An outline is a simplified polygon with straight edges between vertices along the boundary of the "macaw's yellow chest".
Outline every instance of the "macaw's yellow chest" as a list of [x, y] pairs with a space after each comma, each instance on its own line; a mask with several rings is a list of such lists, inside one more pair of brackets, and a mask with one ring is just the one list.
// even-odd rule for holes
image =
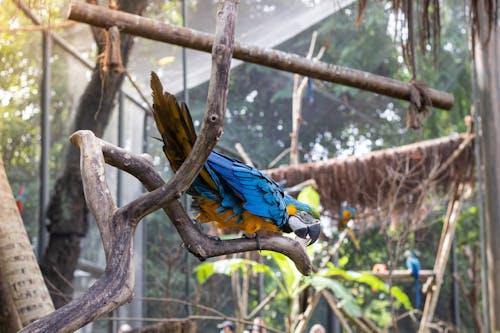
[[220, 206], [218, 202], [210, 200], [200, 200], [197, 204], [197, 208], [199, 212], [197, 218], [201, 223], [214, 222], [217, 228], [222, 229], [235, 229], [244, 231], [248, 235], [252, 235], [259, 230], [263, 229], [275, 232], [279, 232], [279, 228], [273, 223], [251, 213], [246, 210], [239, 214], [235, 214], [233, 210], [229, 209], [222, 213], [218, 213], [217, 210]]

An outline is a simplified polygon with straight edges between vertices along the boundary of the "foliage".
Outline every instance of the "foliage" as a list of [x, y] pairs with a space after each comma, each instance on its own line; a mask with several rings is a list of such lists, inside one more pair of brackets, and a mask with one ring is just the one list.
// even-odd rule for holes
[[[311, 286], [317, 291], [325, 289], [331, 291], [338, 300], [338, 306], [352, 317], [358, 317], [362, 315], [363, 311], [362, 307], [364, 302], [363, 298], [356, 297], [353, 291], [361, 285], [365, 285], [381, 293], [388, 293], [389, 289], [387, 285], [369, 272], [360, 273], [346, 270], [330, 263], [322, 270], [307, 277], [302, 276], [289, 258], [281, 254], [270, 251], [261, 251], [261, 255], [273, 260], [268, 264], [264, 264], [251, 260], [239, 258], [225, 259], [203, 263], [195, 267], [198, 283], [203, 284], [211, 277], [217, 274], [231, 275], [236, 271], [240, 271], [245, 274], [250, 273], [264, 273], [272, 279], [274, 287], [269, 285], [268, 288], [278, 288], [279, 292], [277, 299], [284, 298], [289, 309], [284, 313], [290, 313], [295, 303], [303, 292]], [[393, 286], [391, 292], [398, 304], [409, 310], [412, 307], [408, 297], [399, 287]], [[377, 309], [383, 317], [389, 317], [389, 303], [383, 302], [386, 306], [382, 308], [378, 303]]]
[[268, 274], [272, 277], [272, 272], [268, 266], [251, 260], [240, 258], [234, 258], [230, 259], [223, 259], [211, 262], [208, 262], [197, 265], [194, 269], [197, 275], [197, 280], [199, 284], [203, 284], [214, 274], [223, 274], [229, 276], [238, 270], [245, 274], [250, 270], [254, 273], [264, 273]]
[[[35, 33], [18, 31], [14, 33], [0, 32], [0, 61], [2, 65], [0, 71], [0, 151], [6, 165], [7, 174], [14, 192], [24, 183], [26, 187], [27, 200], [24, 207], [23, 216], [29, 235], [33, 237], [37, 231], [38, 189], [38, 174], [40, 159], [40, 87], [42, 73], [41, 62], [41, 32]], [[62, 148], [62, 141], [66, 139], [68, 131], [66, 127], [68, 114], [71, 107], [71, 101], [67, 89], [67, 77], [65, 59], [54, 47], [51, 59], [52, 75], [50, 120], [51, 134], [51, 153], [49, 164], [52, 175], [62, 162], [57, 157]], [[2, 8], [0, 15], [0, 26], [13, 28], [34, 25], [16, 7], [12, 1], [0, 1]], [[33, 2], [33, 10], [41, 17], [43, 22], [57, 23], [62, 1], [53, 1], [49, 3]]]
[[[382, 281], [378, 278], [372, 274], [366, 271], [360, 272], [351, 271], [347, 271], [338, 267], [334, 266], [332, 263], [328, 263], [327, 268], [322, 273], [324, 276], [341, 278], [347, 281], [349, 281], [366, 284], [374, 290], [376, 291], [379, 290], [385, 293], [389, 293], [389, 289], [387, 285]], [[404, 306], [405, 309], [410, 310], [412, 306], [408, 297], [399, 287], [393, 286], [390, 291], [393, 296], [400, 305]]]

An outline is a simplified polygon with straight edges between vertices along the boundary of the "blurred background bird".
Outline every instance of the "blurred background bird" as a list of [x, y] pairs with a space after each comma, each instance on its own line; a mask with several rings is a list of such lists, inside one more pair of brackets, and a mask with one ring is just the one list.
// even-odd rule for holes
[[[216, 152], [211, 152], [207, 161], [187, 192], [193, 197], [193, 208], [199, 212], [197, 219], [203, 222], [214, 222], [218, 228], [224, 229], [228, 228], [242, 230], [249, 236], [262, 229], [278, 232], [293, 232], [301, 238], [308, 239], [311, 244], [318, 239], [320, 233], [319, 214], [317, 210], [285, 193], [283, 188], [275, 181], [255, 168]], [[196, 132], [187, 106], [183, 103], [179, 105], [175, 97], [167, 92], [163, 92], [163, 87], [157, 75], [152, 71], [151, 78], [151, 84], [153, 99], [153, 112], [155, 121], [164, 143], [163, 149], [174, 172], [178, 170], [192, 149], [196, 139]]]
[[342, 205], [340, 209], [339, 208], [338, 218], [338, 222], [337, 227], [340, 232], [347, 228], [346, 232], [356, 248], [356, 249], [360, 250], [360, 245], [352, 228], [348, 226], [349, 222], [349, 221], [353, 219], [355, 214], [356, 214], [356, 209], [352, 207], [350, 207], [346, 205]]
[[26, 196], [25, 189], [24, 185], [21, 185], [19, 188], [17, 193], [15, 197], [17, 207], [19, 211], [19, 213], [22, 213], [24, 204], [26, 200]]
[[415, 308], [420, 308], [420, 285], [419, 276], [421, 267], [420, 262], [416, 255], [414, 252], [415, 251], [407, 250], [403, 253], [406, 258], [406, 267], [410, 270], [412, 275], [414, 279], [415, 299]]

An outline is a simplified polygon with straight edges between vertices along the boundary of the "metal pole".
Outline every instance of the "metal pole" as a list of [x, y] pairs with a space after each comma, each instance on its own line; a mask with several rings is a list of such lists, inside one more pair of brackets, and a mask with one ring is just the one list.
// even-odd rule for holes
[[477, 76], [476, 61], [474, 57], [472, 60], [472, 73], [473, 101], [474, 108], [473, 109], [475, 139], [474, 140], [476, 179], [476, 189], [478, 204], [477, 202], [480, 230], [479, 229], [480, 237], [481, 261], [481, 281], [483, 313], [484, 331], [488, 333], [491, 331], [491, 325], [489, 298], [488, 271], [487, 263], [486, 242], [486, 235], [485, 218], [484, 205], [485, 203], [483, 191], [483, 182], [482, 159], [481, 147], [482, 133], [481, 118], [479, 115], [479, 94], [477, 84]]
[[39, 215], [38, 248], [37, 246], [38, 261], [42, 259], [45, 250], [47, 233], [46, 226], [46, 215], [49, 198], [49, 166], [48, 164], [50, 152], [50, 128], [49, 124], [50, 108], [51, 99], [50, 98], [50, 72], [51, 39], [48, 32], [44, 30], [42, 37], [42, 62], [43, 72], [42, 76], [41, 115], [41, 149], [40, 172]]
[[[332, 310], [330, 306], [327, 306], [326, 311], [326, 328], [327, 332], [338, 333], [340, 333], [342, 328], [341, 327], [340, 322]], [[334, 256], [331, 260], [336, 266], [338, 264], [338, 260], [339, 256], [337, 251]]]
[[[189, 96], [187, 84], [187, 51], [184, 46], [182, 49], [182, 56], [183, 78], [183, 97], [184, 101], [188, 106], [189, 102]], [[185, 251], [185, 263], [186, 267], [185, 272], [185, 299], [189, 301], [190, 293], [190, 272], [191, 270], [190, 255], [188, 251]], [[182, 0], [182, 9], [183, 27], [187, 27], [187, 0]], [[191, 198], [187, 195], [184, 196], [185, 202], [185, 210], [189, 213], [191, 206]], [[185, 305], [186, 316], [190, 316], [192, 313], [191, 305], [187, 304]]]
[[[117, 142], [118, 146], [123, 148], [124, 128], [124, 94], [120, 89], [118, 97], [118, 119]], [[116, 197], [117, 205], [119, 207], [121, 207], [123, 203], [123, 172], [119, 169], [117, 169]], [[108, 324], [108, 333], [113, 333], [118, 331], [122, 323], [118, 320], [110, 320]], [[109, 315], [111, 317], [121, 317], [121, 312], [119, 308], [112, 311]]]
[[[189, 104], [189, 92], [187, 86], [187, 51], [186, 47], [182, 47], [182, 55], [183, 77], [183, 97], [184, 101], [188, 106]], [[182, 3], [182, 9], [183, 27], [187, 27], [187, 8], [186, 4], [187, 0], [183, 0]]]
[[[125, 120], [124, 111], [124, 94], [120, 89], [118, 97], [119, 104], [118, 102], [118, 129], [117, 138], [118, 146], [123, 148], [124, 142], [123, 137], [124, 139], [124, 118]], [[117, 207], [121, 207], [123, 200], [122, 189], [123, 191], [123, 171], [117, 168]]]
[[[459, 287], [457, 282], [453, 277], [453, 310], [455, 329], [459, 333], [461, 324], [460, 319], [460, 300]], [[456, 234], [453, 239], [452, 248], [452, 276], [457, 275], [458, 271], [457, 253]]]
[[[257, 276], [258, 282], [258, 302], [259, 304], [263, 301], [264, 297], [264, 289], [265, 291], [264, 284], [264, 275], [261, 271]], [[264, 262], [263, 257], [264, 256], [259, 255], [258, 259], [258, 263], [261, 264]]]

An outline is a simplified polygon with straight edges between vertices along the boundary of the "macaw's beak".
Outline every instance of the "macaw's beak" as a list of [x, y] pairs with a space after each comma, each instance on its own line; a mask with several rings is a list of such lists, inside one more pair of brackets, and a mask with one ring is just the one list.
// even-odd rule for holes
[[292, 231], [299, 237], [305, 239], [309, 237], [309, 241], [308, 245], [310, 245], [317, 241], [319, 237], [321, 230], [320, 222], [307, 213], [302, 211], [298, 211], [296, 215], [291, 215], [288, 220], [287, 223], [288, 228]]

